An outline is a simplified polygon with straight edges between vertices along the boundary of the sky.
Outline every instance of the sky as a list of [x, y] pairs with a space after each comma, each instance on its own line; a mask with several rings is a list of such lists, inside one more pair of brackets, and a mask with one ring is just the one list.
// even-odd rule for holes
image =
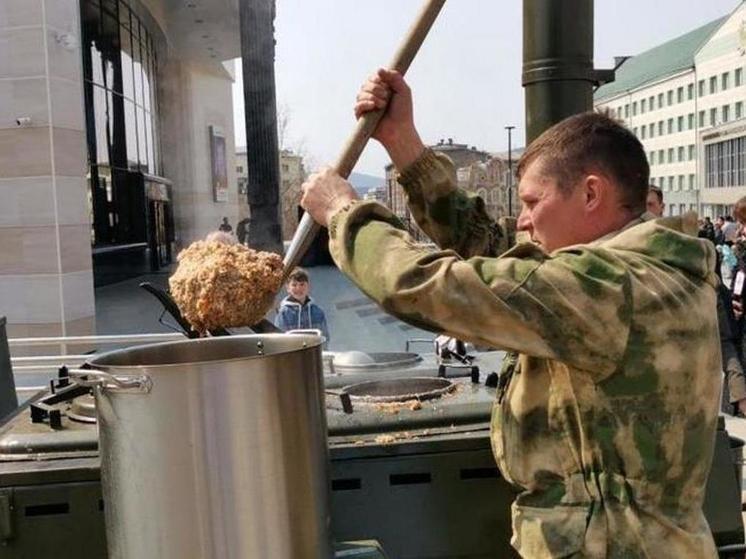
[[[287, 118], [285, 147], [306, 155], [310, 169], [333, 162], [354, 128], [352, 109], [356, 93], [367, 76], [377, 68], [387, 64], [423, 3], [419, 0], [277, 0], [275, 76], [279, 109]], [[513, 125], [513, 147], [524, 145], [524, 107], [521, 80], [522, 52], [522, 0], [452, 0], [448, 1], [406, 76], [414, 92], [415, 121], [426, 145], [448, 138], [492, 152], [508, 151], [506, 125]], [[614, 56], [637, 54], [733, 11], [741, 0], [595, 0], [595, 67], [612, 68]], [[355, 171], [383, 177], [388, 154], [373, 140], [359, 161]], [[234, 93], [236, 145], [245, 145], [241, 68], [238, 63]]]

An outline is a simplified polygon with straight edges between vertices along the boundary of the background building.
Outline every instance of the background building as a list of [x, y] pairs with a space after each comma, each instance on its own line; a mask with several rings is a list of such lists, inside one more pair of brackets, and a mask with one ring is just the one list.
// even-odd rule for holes
[[3, 0], [0, 12], [0, 174], [0, 295], [2, 299], [0, 313], [8, 316], [10, 336], [66, 335], [87, 334], [94, 332], [94, 284], [104, 284], [167, 265], [180, 247], [215, 229], [225, 215], [234, 225], [240, 213], [233, 160], [232, 64], [223, 62], [240, 56], [237, 3], [218, 0], [178, 3], [165, 0]]
[[[406, 204], [403, 188], [397, 182], [398, 173], [392, 163], [385, 167], [385, 187], [389, 207], [407, 226], [412, 234], [418, 239], [423, 239], [423, 235], [412, 219]], [[442, 139], [436, 144], [428, 147], [434, 151], [447, 155], [453, 162], [456, 169], [477, 162], [483, 162], [490, 159], [490, 154], [479, 150], [475, 146], [470, 147], [466, 144], [454, 143], [450, 137], [447, 141]]]
[[595, 106], [609, 110], [632, 130], [642, 142], [648, 155], [651, 172], [651, 182], [663, 190], [667, 215], [678, 215], [687, 211], [698, 211], [703, 215], [712, 217], [726, 213], [735, 201], [746, 193], [746, 182], [743, 175], [745, 149], [743, 141], [744, 105], [746, 98], [746, 4], [742, 3], [733, 13], [626, 60], [617, 71], [616, 81], [599, 88], [595, 95]]
[[[281, 150], [279, 154], [280, 174], [281, 179], [280, 186], [280, 192], [283, 240], [290, 240], [298, 226], [302, 210], [299, 204], [301, 196], [301, 185], [305, 180], [306, 174], [302, 156], [296, 154], [289, 150]], [[237, 149], [235, 160], [236, 164], [236, 174], [239, 194], [245, 197], [248, 180], [247, 157], [246, 147]], [[247, 204], [242, 210], [247, 212], [240, 217], [250, 217]]]

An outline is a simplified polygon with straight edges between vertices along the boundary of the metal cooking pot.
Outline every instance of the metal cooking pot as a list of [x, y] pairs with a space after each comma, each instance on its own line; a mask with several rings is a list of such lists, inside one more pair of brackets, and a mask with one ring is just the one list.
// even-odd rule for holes
[[88, 362], [89, 368], [70, 372], [80, 382], [93, 386], [98, 416], [109, 559], [326, 559], [331, 556], [328, 498], [328, 462], [322, 374], [321, 337], [313, 335], [272, 334], [198, 339], [141, 346], [96, 356]]

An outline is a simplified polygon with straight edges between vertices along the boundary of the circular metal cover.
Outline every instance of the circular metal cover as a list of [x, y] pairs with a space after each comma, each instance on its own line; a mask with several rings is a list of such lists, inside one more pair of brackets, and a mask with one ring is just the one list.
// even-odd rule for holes
[[333, 364], [335, 369], [339, 371], [364, 372], [385, 369], [402, 368], [412, 366], [423, 359], [417, 354], [405, 352], [374, 352], [368, 353], [360, 351], [349, 351], [337, 354], [334, 358]]
[[411, 378], [402, 378], [372, 381], [359, 383], [347, 386], [343, 389], [353, 400], [372, 403], [401, 402], [412, 400], [427, 400], [441, 397], [454, 389], [456, 385], [447, 379], [423, 377], [415, 377]]
[[69, 409], [66, 414], [69, 419], [86, 423], [96, 423], [96, 410], [94, 396], [87, 394], [76, 398], [72, 402]]

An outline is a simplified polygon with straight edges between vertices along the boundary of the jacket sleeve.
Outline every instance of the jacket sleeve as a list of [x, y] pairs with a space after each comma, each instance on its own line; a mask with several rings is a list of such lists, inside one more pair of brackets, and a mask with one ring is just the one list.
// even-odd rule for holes
[[520, 245], [498, 258], [475, 257], [465, 260], [452, 250], [432, 252], [418, 246], [387, 208], [374, 202], [357, 202], [337, 213], [330, 224], [330, 249], [337, 264], [362, 290], [392, 314], [416, 326], [475, 343], [562, 361], [581, 369], [607, 374], [614, 371], [626, 348], [631, 316], [628, 276], [624, 267], [605, 251], [560, 252], [551, 257], [531, 244]]
[[322, 311], [322, 318], [320, 326], [320, 331], [321, 329], [322, 334], [326, 339], [326, 346], [327, 348], [331, 339], [329, 331], [327, 322], [325, 316]]
[[281, 306], [276, 315], [274, 323], [279, 328], [284, 331], [286, 331], [290, 329], [287, 324], [286, 317], [287, 319], [285, 308]]
[[405, 169], [399, 176], [399, 182], [403, 187], [409, 208], [416, 222], [422, 229], [440, 248], [453, 250], [463, 258], [474, 256], [496, 256], [504, 252], [514, 244], [515, 227], [509, 219], [503, 219], [499, 225], [487, 213], [484, 202], [481, 198], [457, 188], [456, 172], [450, 158], [426, 148], [420, 158]]

